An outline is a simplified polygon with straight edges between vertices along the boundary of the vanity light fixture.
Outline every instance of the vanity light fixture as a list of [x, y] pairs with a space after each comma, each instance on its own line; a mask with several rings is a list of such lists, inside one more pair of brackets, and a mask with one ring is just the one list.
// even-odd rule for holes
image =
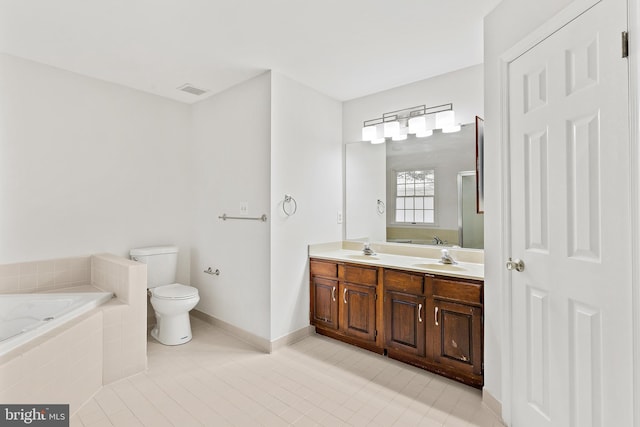
[[399, 136], [400, 132], [400, 122], [398, 121], [391, 121], [389, 122], [385, 122], [384, 125], [384, 136], [385, 138], [389, 137], [393, 138]]
[[449, 103], [432, 107], [427, 107], [423, 105], [385, 113], [379, 118], [364, 121], [362, 131], [362, 139], [373, 144], [378, 144], [386, 142], [386, 138], [390, 138], [394, 141], [402, 141], [407, 139], [408, 134], [415, 134], [416, 137], [421, 138], [431, 136], [434, 129], [440, 129], [446, 133], [459, 131], [462, 127], [455, 122], [455, 114], [453, 110], [453, 104]]
[[461, 126], [455, 122], [455, 114], [453, 110], [449, 111], [446, 111], [436, 114], [436, 127], [442, 129], [442, 133], [450, 133], [457, 132], [461, 130]]
[[397, 134], [396, 134], [392, 136], [392, 140], [397, 142], [406, 140], [408, 136], [409, 130], [407, 126], [400, 126]]
[[362, 136], [363, 140], [368, 140], [373, 142], [375, 140], [384, 139], [384, 124], [376, 124], [378, 125], [365, 126], [362, 130]]

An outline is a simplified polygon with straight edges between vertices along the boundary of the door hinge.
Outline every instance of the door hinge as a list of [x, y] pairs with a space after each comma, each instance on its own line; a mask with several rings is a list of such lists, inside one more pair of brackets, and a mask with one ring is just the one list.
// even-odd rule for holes
[[376, 294], [374, 294], [374, 300], [377, 300], [378, 299], [378, 295]]
[[621, 34], [622, 42], [622, 58], [627, 58], [629, 55], [629, 45], [628, 32], [624, 30]]
[[374, 332], [374, 339], [378, 337], [377, 336], [378, 333], [376, 329]]

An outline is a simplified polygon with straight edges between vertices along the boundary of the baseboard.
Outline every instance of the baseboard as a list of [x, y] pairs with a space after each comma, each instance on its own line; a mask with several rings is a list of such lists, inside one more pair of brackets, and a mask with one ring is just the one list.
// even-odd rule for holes
[[266, 339], [223, 321], [198, 310], [194, 309], [189, 313], [195, 317], [221, 329], [233, 336], [250, 345], [258, 350], [266, 353], [270, 353], [271, 347], [271, 343]]
[[313, 326], [309, 325], [291, 333], [271, 342], [270, 353], [278, 350], [289, 345], [291, 345], [311, 335], [314, 331]]
[[504, 423], [502, 416], [502, 407], [501, 402], [494, 397], [490, 392], [483, 388], [482, 393], [482, 400], [485, 405]]
[[266, 339], [249, 332], [198, 310], [194, 309], [189, 313], [195, 317], [219, 328], [231, 335], [250, 345], [258, 350], [269, 354], [283, 347], [290, 345], [303, 339], [312, 334], [313, 328], [309, 326], [300, 329], [271, 342]]

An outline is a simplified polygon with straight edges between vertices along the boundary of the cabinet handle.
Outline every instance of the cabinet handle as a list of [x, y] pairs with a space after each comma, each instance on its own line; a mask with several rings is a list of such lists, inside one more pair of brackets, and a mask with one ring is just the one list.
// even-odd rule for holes
[[419, 304], [418, 311], [418, 319], [421, 324], [422, 322], [421, 314], [422, 308], [422, 304]]
[[343, 300], [344, 304], [347, 304], [346, 296], [347, 290], [348, 289], [344, 288], [343, 293]]
[[438, 313], [439, 309], [436, 305], [435, 310], [435, 325], [437, 326], [439, 325], [438, 320]]
[[335, 294], [336, 288], [334, 285], [332, 288], [332, 299], [334, 303], [336, 300]]

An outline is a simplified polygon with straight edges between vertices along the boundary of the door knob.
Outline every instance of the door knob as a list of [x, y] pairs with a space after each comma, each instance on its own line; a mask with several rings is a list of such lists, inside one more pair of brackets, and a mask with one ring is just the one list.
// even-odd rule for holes
[[513, 259], [509, 258], [506, 264], [506, 268], [509, 270], [515, 270], [519, 272], [520, 272], [524, 271], [525, 267], [525, 265], [523, 261], [519, 259], [511, 260]]

